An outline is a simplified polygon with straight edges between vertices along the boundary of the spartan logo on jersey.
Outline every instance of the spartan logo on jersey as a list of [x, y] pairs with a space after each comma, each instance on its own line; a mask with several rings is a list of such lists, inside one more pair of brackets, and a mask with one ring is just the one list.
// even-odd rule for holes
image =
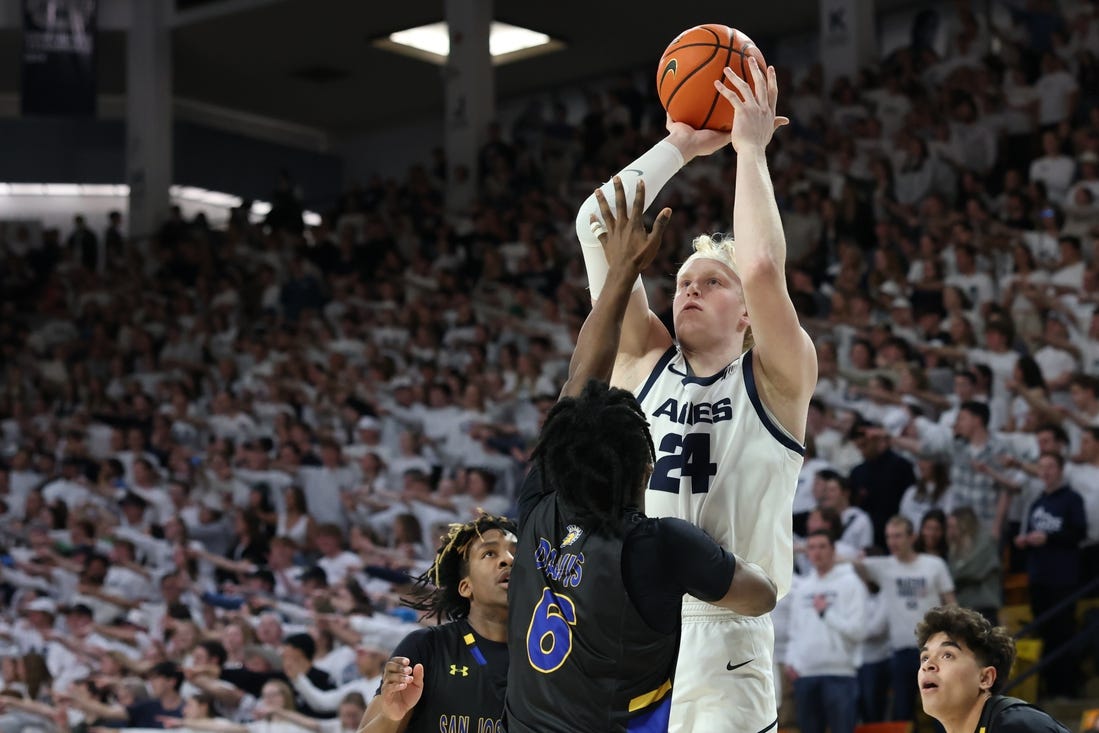
[[560, 545], [562, 547], [567, 547], [574, 543], [579, 539], [583, 532], [581, 528], [576, 525], [571, 524], [566, 527], [567, 533]]
[[468, 666], [459, 666], [453, 663], [450, 667], [449, 674], [452, 676], [457, 676], [468, 677]]

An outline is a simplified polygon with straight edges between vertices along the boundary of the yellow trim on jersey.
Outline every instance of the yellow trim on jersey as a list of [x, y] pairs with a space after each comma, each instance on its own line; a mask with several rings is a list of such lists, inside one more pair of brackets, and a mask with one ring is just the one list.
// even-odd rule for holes
[[473, 633], [468, 633], [462, 638], [467, 645], [471, 645], [475, 643], [475, 639]]
[[631, 699], [628, 706], [628, 711], [632, 713], [638, 710], [643, 709], [662, 699], [673, 687], [670, 679], [664, 682], [660, 687]]

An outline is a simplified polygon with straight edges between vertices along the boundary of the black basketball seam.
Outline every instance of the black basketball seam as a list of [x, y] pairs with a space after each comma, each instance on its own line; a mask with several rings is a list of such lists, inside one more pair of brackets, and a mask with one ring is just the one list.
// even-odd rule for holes
[[[699, 42], [680, 45], [666, 50], [662, 58], [666, 58], [670, 55], [673, 55], [683, 49], [701, 47], [713, 47], [716, 49], [732, 49], [732, 47], [720, 44], [706, 43]], [[660, 92], [665, 74], [661, 78], [661, 83], [658, 87], [658, 96]], [[678, 87], [672, 90], [673, 95]], [[669, 96], [668, 103], [672, 100]], [[715, 56], [717, 52], [715, 49]]]
[[719, 48], [733, 49], [735, 53], [737, 51], [733, 46], [719, 43], [699, 42], [689, 43], [679, 45], [674, 47], [670, 47], [665, 51], [665, 55], [687, 48], [702, 46], [713, 46]]
[[[713, 99], [709, 110], [701, 125], [701, 127], [705, 128], [713, 114], [718, 102], [721, 97], [721, 93], [715, 89]], [[732, 46], [730, 44], [725, 64], [724, 64], [723, 69], [729, 66], [733, 50]], [[721, 83], [725, 83], [723, 79]], [[742, 65], [743, 63], [743, 56], [742, 58]]]
[[672, 90], [665, 103], [665, 108], [670, 107], [675, 96], [679, 90], [690, 78], [708, 65], [717, 55], [717, 48], [723, 47], [716, 44], [697, 44], [704, 46], [709, 45], [713, 45], [715, 49], [709, 58], [703, 63], [696, 65], [694, 69], [685, 76]]
[[683, 85], [700, 70], [708, 65], [718, 54], [718, 48], [724, 47], [719, 43], [720, 37], [713, 29], [708, 26], [699, 26], [699, 29], [711, 33], [714, 39], [713, 44], [697, 43], [699, 44], [684, 44], [684, 48], [690, 45], [695, 45], [702, 46], [713, 45], [714, 49], [709, 58], [703, 64], [696, 64], [695, 68], [684, 77], [677, 86], [673, 88], [664, 106], [666, 109], [670, 108], [676, 94]]

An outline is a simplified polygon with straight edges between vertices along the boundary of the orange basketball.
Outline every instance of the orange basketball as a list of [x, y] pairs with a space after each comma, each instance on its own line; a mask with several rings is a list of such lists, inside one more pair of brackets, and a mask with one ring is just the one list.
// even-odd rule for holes
[[661, 103], [674, 121], [685, 123], [697, 129], [732, 130], [733, 108], [714, 87], [713, 80], [722, 80], [728, 87], [732, 86], [724, 76], [724, 68], [729, 67], [754, 87], [747, 60], [754, 56], [761, 70], [767, 69], [764, 57], [752, 40], [736, 29], [721, 24], [705, 24], [688, 29], [677, 36], [669, 45], [661, 58], [657, 71], [657, 90]]

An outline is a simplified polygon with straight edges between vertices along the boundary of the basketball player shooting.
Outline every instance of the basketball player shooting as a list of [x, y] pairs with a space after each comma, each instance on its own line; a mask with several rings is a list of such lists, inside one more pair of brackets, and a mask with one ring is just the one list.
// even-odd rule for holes
[[[747, 62], [756, 92], [730, 69], [724, 69], [731, 88], [715, 80], [715, 87], [734, 113], [731, 133], [696, 129], [668, 120], [668, 136], [619, 173], [631, 198], [639, 179], [645, 181], [646, 209], [669, 179], [692, 157], [710, 154], [731, 143], [737, 155], [733, 225], [737, 246], [728, 238], [702, 236], [693, 241], [694, 251], [678, 271], [673, 306], [676, 340], [650, 310], [639, 276], [630, 295], [611, 384], [633, 391], [650, 421], [657, 455], [645, 498], [645, 512], [652, 517], [676, 516], [702, 527], [726, 549], [761, 567], [776, 584], [780, 598], [789, 590], [793, 566], [792, 501], [801, 464], [808, 405], [817, 379], [816, 350], [800, 325], [785, 282], [785, 240], [764, 153], [775, 130], [789, 121], [776, 115], [778, 91], [774, 68], [761, 69], [754, 59]], [[761, 732], [777, 727], [773, 658], [774, 631], [769, 617], [744, 617], [685, 595], [682, 610], [682, 637], [672, 703], [670, 730]], [[598, 299], [608, 268], [600, 244], [599, 206], [593, 194], [580, 209], [575, 226], [582, 245], [593, 301]], [[608, 199], [614, 192], [609, 182], [602, 189]]]

